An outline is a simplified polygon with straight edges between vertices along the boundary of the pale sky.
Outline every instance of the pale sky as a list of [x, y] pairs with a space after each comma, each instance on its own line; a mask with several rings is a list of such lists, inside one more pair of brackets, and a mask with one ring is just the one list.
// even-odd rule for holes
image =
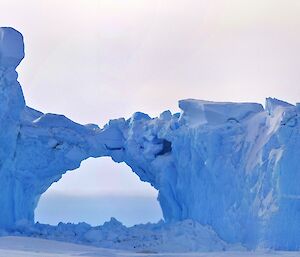
[[[265, 98], [269, 96], [295, 103], [300, 100], [300, 0], [294, 0], [148, 0], [0, 0], [0, 26], [12, 26], [24, 34], [26, 49], [26, 57], [19, 67], [19, 77], [28, 105], [44, 112], [61, 113], [80, 123], [96, 123], [102, 126], [111, 118], [128, 117], [135, 111], [142, 111], [154, 116], [167, 109], [177, 112], [177, 100], [185, 98], [194, 98], [221, 101], [247, 101], [263, 103]], [[109, 194], [146, 195], [155, 198], [157, 193], [148, 185], [139, 181], [126, 165], [115, 164], [109, 159], [86, 160], [78, 173], [70, 173], [48, 191], [70, 195], [105, 195]]]

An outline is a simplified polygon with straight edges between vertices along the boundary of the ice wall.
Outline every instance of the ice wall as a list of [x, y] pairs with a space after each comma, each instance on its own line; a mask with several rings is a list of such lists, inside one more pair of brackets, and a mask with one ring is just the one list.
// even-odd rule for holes
[[145, 114], [137, 112], [129, 120], [121, 119], [110, 121], [102, 130], [96, 125], [80, 125], [61, 115], [44, 114], [26, 106], [24, 100], [15, 69], [24, 56], [23, 40], [21, 34], [10, 28], [0, 28], [0, 207], [0, 227], [11, 228], [21, 223], [34, 221], [34, 210], [41, 194], [47, 190], [53, 182], [58, 181], [65, 172], [78, 168], [81, 161], [89, 157], [111, 156], [114, 161], [127, 163], [142, 180], [150, 183], [160, 192], [158, 197], [166, 222], [193, 219], [204, 225], [210, 225], [223, 240], [232, 243], [241, 243], [251, 248], [261, 245], [281, 249], [300, 249], [300, 188], [297, 184], [300, 180], [300, 144], [299, 121], [300, 105], [295, 106], [276, 99], [267, 98], [265, 110], [259, 103], [219, 103], [189, 99], [178, 102], [182, 113], [172, 114], [168, 111], [164, 112], [157, 118], [151, 118]]
[[300, 177], [300, 149], [299, 116], [300, 108], [276, 99], [268, 98], [266, 102], [266, 110], [260, 104], [250, 103], [218, 103], [196, 100], [185, 100], [178, 102], [182, 111], [180, 115], [164, 112], [159, 118], [151, 119], [147, 116], [142, 114], [135, 114], [130, 122], [124, 149], [124, 160], [139, 176], [142, 180], [150, 182], [159, 192], [159, 200], [165, 219], [171, 221], [190, 219], [198, 220], [201, 224], [212, 226], [222, 239], [231, 243], [241, 242], [251, 249], [259, 245], [270, 246], [279, 249], [300, 249], [300, 189], [299, 185]]

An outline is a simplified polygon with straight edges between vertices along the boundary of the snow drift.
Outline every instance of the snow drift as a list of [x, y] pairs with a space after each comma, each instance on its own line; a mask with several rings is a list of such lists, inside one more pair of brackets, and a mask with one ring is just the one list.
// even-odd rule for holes
[[96, 124], [80, 125], [61, 115], [45, 114], [26, 106], [15, 69], [24, 56], [23, 35], [11, 28], [0, 28], [0, 206], [0, 227], [9, 229], [21, 224], [34, 222], [34, 210], [41, 195], [66, 172], [78, 168], [82, 160], [91, 157], [111, 156], [114, 161], [127, 163], [141, 180], [148, 182], [159, 191], [159, 200], [166, 222], [180, 221], [190, 219], [212, 227], [221, 239], [229, 243], [241, 243], [251, 249], [261, 245], [279, 249], [300, 249], [300, 243], [300, 146], [299, 119], [300, 105], [295, 106], [279, 100], [268, 98], [265, 107], [255, 103], [219, 103], [196, 100], [183, 100], [178, 103], [182, 113], [171, 114], [168, 110], [156, 118], [151, 118], [146, 114], [137, 112], [128, 120], [122, 119], [112, 120], [101, 130]]

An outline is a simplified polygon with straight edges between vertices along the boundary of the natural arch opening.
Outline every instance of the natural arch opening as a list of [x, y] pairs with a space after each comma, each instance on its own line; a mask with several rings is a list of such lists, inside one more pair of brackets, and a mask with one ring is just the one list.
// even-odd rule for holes
[[130, 167], [123, 163], [115, 163], [108, 157], [95, 158], [90, 158], [82, 162], [81, 167], [75, 170], [67, 172], [59, 181], [55, 183], [43, 194], [35, 211], [35, 221], [55, 225], [60, 222], [71, 222], [76, 223], [84, 221], [92, 225], [99, 225], [113, 217], [121, 221], [123, 224], [128, 226], [141, 223], [152, 222], [156, 222], [162, 218], [161, 209], [157, 200], [157, 192], [150, 184], [140, 181], [137, 175], [131, 171]]

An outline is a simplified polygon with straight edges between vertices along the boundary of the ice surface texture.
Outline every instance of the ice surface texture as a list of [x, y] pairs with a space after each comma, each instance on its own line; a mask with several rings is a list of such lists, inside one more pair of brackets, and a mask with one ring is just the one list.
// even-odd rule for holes
[[166, 222], [191, 219], [212, 227], [222, 240], [231, 243], [241, 243], [251, 249], [261, 245], [281, 249], [300, 249], [300, 144], [299, 121], [300, 105], [295, 106], [276, 99], [267, 98], [265, 110], [259, 103], [218, 103], [196, 100], [183, 100], [179, 102], [181, 114], [172, 114], [168, 111], [164, 112], [157, 118], [151, 118], [145, 114], [137, 112], [128, 120], [123, 119], [111, 120], [102, 130], [96, 125], [80, 125], [61, 115], [44, 114], [26, 106], [15, 69], [24, 56], [23, 40], [20, 33], [10, 28], [0, 28], [0, 207], [0, 228], [11, 228], [19, 224], [34, 223], [34, 210], [41, 195], [67, 171], [78, 168], [83, 160], [89, 157], [111, 156], [114, 161], [127, 163], [142, 181], [147, 181], [159, 191], [158, 197]]

